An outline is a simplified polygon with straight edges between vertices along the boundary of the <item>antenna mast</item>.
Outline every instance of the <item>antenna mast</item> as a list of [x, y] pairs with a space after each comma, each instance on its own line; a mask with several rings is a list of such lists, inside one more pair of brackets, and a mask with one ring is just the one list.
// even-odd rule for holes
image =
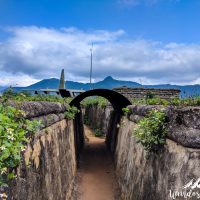
[[92, 77], [93, 63], [93, 44], [92, 42], [92, 47], [90, 49], [91, 55], [91, 59], [90, 72], [90, 89], [92, 89]]

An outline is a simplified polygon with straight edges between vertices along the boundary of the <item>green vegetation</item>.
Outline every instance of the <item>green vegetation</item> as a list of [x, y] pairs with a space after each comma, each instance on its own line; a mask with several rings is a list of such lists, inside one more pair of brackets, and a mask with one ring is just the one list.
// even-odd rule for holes
[[72, 98], [63, 98], [59, 96], [51, 95], [43, 95], [39, 94], [35, 95], [31, 95], [30, 93], [26, 92], [21, 92], [19, 93], [13, 92], [12, 88], [9, 89], [2, 94], [4, 95], [0, 98], [3, 99], [0, 101], [4, 101], [11, 100], [19, 102], [26, 101], [41, 101], [56, 102], [64, 104], [68, 104], [67, 105], [71, 102]]
[[133, 134], [135, 135], [138, 140], [138, 142], [142, 144], [147, 152], [155, 152], [159, 150], [165, 143], [166, 138], [166, 134], [167, 118], [165, 113], [161, 111], [153, 110], [151, 110], [146, 117], [145, 117], [140, 120], [138, 124], [138, 128], [134, 130]]
[[84, 115], [83, 123], [86, 125], [90, 125], [90, 123], [89, 119], [87, 115]]
[[36, 95], [32, 96], [28, 93], [24, 92], [18, 93], [13, 92], [11, 88], [6, 91], [0, 99], [0, 186], [6, 186], [8, 181], [16, 177], [15, 172], [16, 167], [20, 164], [22, 154], [28, 141], [31, 139], [35, 132], [36, 132], [43, 127], [42, 123], [39, 121], [30, 121], [25, 118], [26, 114], [25, 112], [18, 109], [10, 106], [9, 103], [10, 100], [15, 101], [17, 106], [23, 101], [39, 101], [58, 102], [66, 105], [68, 109], [65, 113], [65, 117], [72, 120], [79, 111], [76, 107], [70, 107], [69, 104], [72, 98], [62, 98], [58, 96], [48, 95]]
[[146, 96], [147, 99], [151, 99], [155, 98], [155, 94], [151, 92], [148, 92]]
[[103, 132], [99, 129], [95, 129], [95, 137], [102, 137], [103, 136]]
[[129, 115], [131, 111], [130, 110], [127, 106], [126, 108], [122, 108], [122, 110], [125, 116], [128, 116], [128, 113]]
[[14, 169], [19, 165], [21, 158], [21, 152], [25, 149], [25, 145], [35, 132], [41, 128], [42, 126], [41, 122], [35, 121], [30, 121], [26, 119], [25, 118], [25, 113], [22, 111], [12, 107], [5, 104], [0, 104], [0, 186], [5, 186], [8, 180], [15, 178]]
[[146, 105], [159, 105], [170, 106], [168, 105], [177, 106], [200, 106], [200, 96], [195, 96], [197, 97], [184, 98], [186, 99], [173, 98], [169, 100], [159, 98], [159, 97], [150, 98], [142, 99], [132, 99], [132, 104], [141, 105], [141, 104]]
[[66, 112], [63, 114], [65, 114], [65, 118], [70, 120], [75, 118], [75, 115], [80, 112], [76, 107], [68, 107]]
[[93, 105], [98, 105], [102, 108], [105, 108], [108, 104], [108, 100], [102, 97], [89, 97], [85, 99], [84, 99], [81, 104], [84, 106]]

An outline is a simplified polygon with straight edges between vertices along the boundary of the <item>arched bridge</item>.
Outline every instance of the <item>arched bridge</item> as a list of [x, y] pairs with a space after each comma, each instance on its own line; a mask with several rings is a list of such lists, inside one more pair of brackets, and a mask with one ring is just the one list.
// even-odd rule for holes
[[119, 93], [112, 90], [106, 89], [93, 89], [95, 90], [90, 90], [82, 93], [80, 94], [71, 101], [70, 106], [74, 106], [78, 107], [81, 101], [85, 99], [86, 97], [95, 96], [100, 96], [106, 98], [112, 105], [115, 111], [122, 113], [122, 108], [124, 108], [129, 105], [131, 105], [131, 103], [126, 97]]

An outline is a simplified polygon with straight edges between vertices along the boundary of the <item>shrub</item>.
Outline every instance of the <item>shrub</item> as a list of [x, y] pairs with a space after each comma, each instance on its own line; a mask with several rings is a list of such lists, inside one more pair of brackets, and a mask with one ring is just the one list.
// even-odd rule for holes
[[131, 98], [131, 103], [137, 105], [142, 105], [146, 104], [146, 99], [141, 99], [133, 98], [132, 100]]
[[84, 119], [83, 120], [85, 125], [90, 125], [89, 119], [88, 116], [84, 115]]
[[183, 101], [184, 100], [180, 101], [182, 100], [178, 98], [172, 98], [170, 104], [171, 102], [171, 104], [176, 106], [181, 105], [181, 104]]
[[68, 118], [70, 120], [75, 118], [75, 116], [79, 111], [76, 107], [72, 107], [68, 106], [67, 111], [64, 113], [67, 120]]
[[17, 93], [13, 91], [12, 87], [8, 88], [8, 89], [4, 91], [3, 96], [5, 99], [9, 99], [13, 97], [17, 96]]
[[85, 99], [84, 99], [82, 103], [80, 103], [84, 106], [93, 105], [98, 105], [102, 108], [105, 108], [108, 104], [108, 100], [102, 97], [89, 97]]
[[103, 136], [103, 132], [99, 129], [96, 129], [95, 132], [95, 136], [98, 137], [102, 137]]
[[105, 108], [108, 104], [108, 100], [102, 97], [99, 97], [98, 100], [98, 104], [101, 108]]
[[148, 92], [146, 96], [146, 99], [151, 99], [155, 97], [155, 94], [151, 92]]
[[161, 147], [165, 144], [166, 133], [167, 119], [166, 115], [164, 112], [155, 110], [151, 110], [148, 115], [139, 121], [138, 126], [138, 127], [133, 133], [136, 137], [139, 143], [141, 143], [144, 147], [147, 152], [156, 152]]
[[128, 116], [128, 113], [129, 115], [131, 111], [130, 110], [127, 106], [126, 108], [122, 108], [122, 110], [125, 116]]
[[0, 184], [1, 186], [5, 186], [8, 181], [9, 180], [15, 178], [14, 169], [19, 165], [21, 158], [21, 152], [25, 149], [25, 145], [30, 137], [31, 137], [33, 133], [40, 129], [42, 125], [41, 122], [35, 121], [30, 121], [24, 118], [26, 114], [22, 111], [12, 107], [0, 104]]

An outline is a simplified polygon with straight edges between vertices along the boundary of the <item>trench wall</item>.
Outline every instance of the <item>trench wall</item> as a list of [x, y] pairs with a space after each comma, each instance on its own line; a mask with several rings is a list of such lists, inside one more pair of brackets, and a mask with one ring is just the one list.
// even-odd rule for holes
[[106, 137], [106, 142], [107, 146], [111, 152], [113, 155], [116, 147], [117, 129], [117, 124], [118, 124], [121, 116], [114, 111], [112, 106], [102, 107], [97, 106], [99, 105], [88, 105], [87, 107], [83, 109], [83, 121], [85, 121], [87, 125], [88, 125], [94, 130], [98, 129], [101, 130]]
[[76, 172], [76, 164], [74, 139], [73, 120], [65, 120], [64, 113], [67, 108], [63, 105], [58, 103], [38, 102], [24, 102], [18, 107], [27, 113], [26, 118], [31, 119], [42, 120], [44, 125], [43, 129], [36, 133], [28, 144], [26, 149], [22, 154], [22, 161], [20, 165], [16, 170], [17, 174], [17, 178], [9, 184], [9, 188], [1, 188], [1, 190], [5, 189], [9, 200], [68, 200], [73, 199], [72, 195], [74, 186], [74, 180]]
[[[169, 107], [165, 108], [161, 106], [135, 106], [133, 105], [129, 107], [131, 111], [130, 116], [122, 118], [116, 131], [117, 136], [116, 145], [114, 152], [115, 170], [120, 192], [120, 200], [155, 200], [186, 199], [183, 194], [191, 195], [189, 199], [196, 199], [200, 198], [200, 189], [193, 185], [200, 176], [200, 107], [189, 107], [181, 108]], [[142, 145], [137, 143], [137, 139], [133, 136], [134, 129], [137, 128], [137, 122], [142, 118], [147, 115], [148, 111], [155, 108], [164, 110], [169, 118], [168, 132], [166, 144], [162, 150], [157, 153], [151, 153], [148, 157]], [[102, 118], [97, 118], [97, 121], [93, 121], [93, 124], [101, 124], [100, 120], [106, 120], [103, 116], [103, 112], [106, 116], [105, 111], [90, 108], [90, 112]], [[191, 185], [184, 189], [183, 187], [191, 181]], [[107, 121], [112, 122], [107, 115]], [[113, 127], [112, 123], [107, 127]], [[98, 115], [98, 112], [102, 113]]]

